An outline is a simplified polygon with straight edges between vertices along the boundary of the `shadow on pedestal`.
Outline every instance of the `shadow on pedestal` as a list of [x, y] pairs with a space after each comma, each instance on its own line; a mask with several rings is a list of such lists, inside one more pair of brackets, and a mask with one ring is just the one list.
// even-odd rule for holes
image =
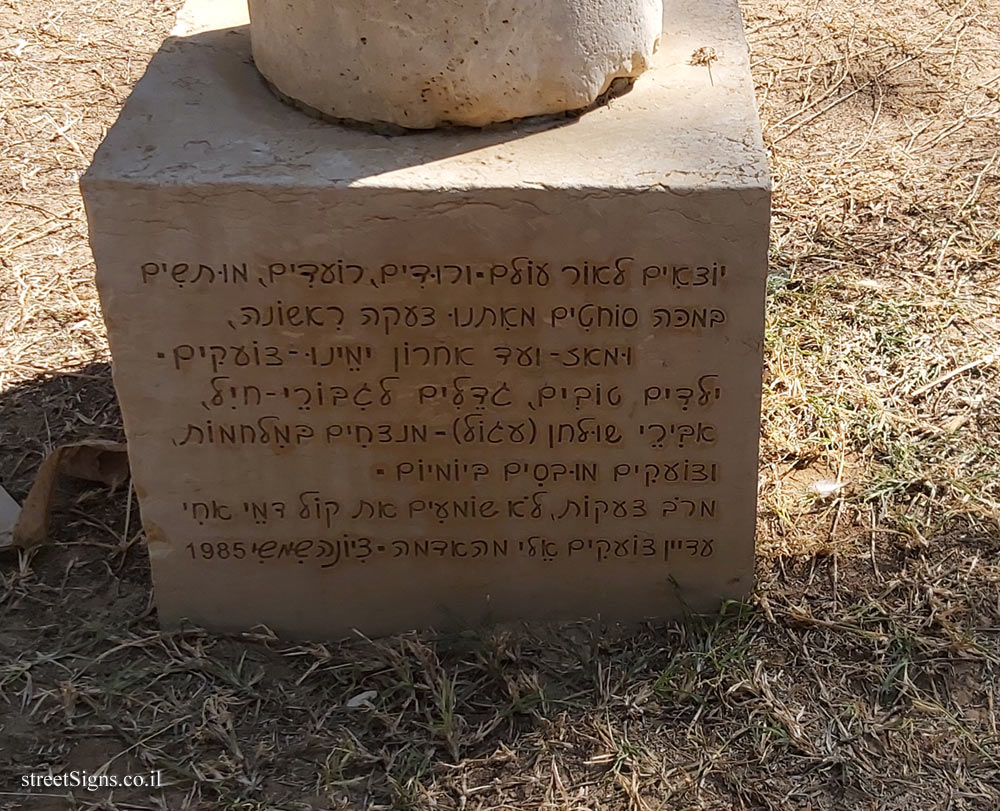
[[[403, 130], [397, 127], [338, 123], [322, 120], [279, 99], [253, 65], [248, 25], [214, 30], [166, 40], [130, 96], [96, 163], [106, 162], [125, 172], [133, 180], [163, 181], [165, 171], [179, 182], [219, 181], [221, 169], [226, 183], [287, 183], [297, 186], [348, 184], [410, 167], [430, 164], [574, 124], [583, 112], [518, 120], [482, 129], [460, 127], [430, 130]], [[616, 96], [630, 88], [618, 85], [605, 95]]]

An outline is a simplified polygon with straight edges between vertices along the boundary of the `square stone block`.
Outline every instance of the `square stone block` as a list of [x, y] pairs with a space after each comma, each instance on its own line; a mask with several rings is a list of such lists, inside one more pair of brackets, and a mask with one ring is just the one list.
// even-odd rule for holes
[[215, 630], [243, 630], [261, 623], [288, 637], [379, 634], [416, 627], [459, 628], [492, 621], [594, 617], [626, 621], [706, 610], [749, 593], [753, 579], [763, 320], [770, 191], [737, 0], [667, 0], [663, 40], [654, 65], [628, 93], [576, 119], [528, 121], [484, 131], [452, 130], [390, 136], [315, 120], [275, 99], [251, 64], [245, 2], [189, 3], [176, 32], [152, 60], [82, 182], [135, 483], [148, 542], [160, 621], [172, 627], [185, 618]]

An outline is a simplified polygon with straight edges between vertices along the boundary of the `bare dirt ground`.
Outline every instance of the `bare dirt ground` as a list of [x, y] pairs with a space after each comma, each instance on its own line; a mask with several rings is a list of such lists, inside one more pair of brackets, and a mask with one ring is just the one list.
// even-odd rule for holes
[[[1000, 9], [992, 0], [747, 0], [744, 9], [775, 186], [762, 451], [759, 586], [753, 601], [710, 620], [621, 630], [583, 623], [549, 628], [292, 645], [262, 634], [237, 638], [156, 630], [143, 538], [129, 490], [80, 485], [63, 492], [50, 547], [0, 558], [0, 807], [135, 809], [743, 809], [994, 809], [1000, 806], [1000, 743], [997, 686], [1000, 658]], [[0, 0], [0, 483], [21, 499], [44, 453], [60, 442], [121, 435], [77, 181], [118, 107], [171, 26], [177, 0]], [[24, 774], [73, 768], [122, 775], [160, 769], [170, 786], [160, 791], [50, 790], [19, 797]]]

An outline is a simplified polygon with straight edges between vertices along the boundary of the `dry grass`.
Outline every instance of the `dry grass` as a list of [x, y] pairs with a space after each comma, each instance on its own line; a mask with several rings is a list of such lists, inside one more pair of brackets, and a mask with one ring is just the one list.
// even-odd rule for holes
[[[994, 809], [1000, 806], [1000, 747], [996, 687], [1000, 655], [1000, 56], [1000, 11], [991, 0], [751, 1], [744, 8], [776, 185], [761, 478], [760, 585], [752, 605], [733, 606], [713, 620], [627, 630], [580, 624], [443, 638], [425, 634], [294, 647], [268, 637], [218, 638], [196, 631], [160, 634], [150, 613], [148, 568], [129, 493], [80, 488], [65, 494], [53, 548], [0, 561], [0, 807], [298, 809], [336, 808], [545, 809]], [[0, 482], [21, 497], [44, 452], [56, 442], [120, 433], [76, 180], [123, 98], [170, 25], [175, 0], [0, 0]], [[105, 766], [112, 775], [162, 768], [173, 785], [162, 793], [78, 792], [76, 799], [7, 797], [27, 771]]]
[[[763, 533], [764, 549], [776, 552], [833, 551], [879, 540], [923, 545], [957, 525], [996, 536], [1000, 517], [1000, 403], [996, 389], [1000, 325], [1000, 197], [1000, 58], [996, 8], [976, 1], [960, 3], [907, 2], [879, 6], [878, 14], [868, 14], [864, 3], [815, 4], [810, 13], [774, 15], [774, 7], [750, 5], [748, 20], [777, 190], [773, 234], [769, 340], [771, 373], [765, 396], [765, 458], [770, 468], [762, 493], [771, 531]], [[802, 466], [827, 479], [843, 479], [844, 490], [811, 521], [801, 520], [810, 499]]]

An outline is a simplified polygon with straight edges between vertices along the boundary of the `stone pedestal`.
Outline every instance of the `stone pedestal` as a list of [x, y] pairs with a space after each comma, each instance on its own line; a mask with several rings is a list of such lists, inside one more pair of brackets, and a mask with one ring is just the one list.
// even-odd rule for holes
[[770, 190], [736, 0], [669, 0], [670, 35], [631, 93], [572, 122], [536, 122], [499, 131], [426, 133], [389, 137], [324, 123], [287, 108], [268, 91], [251, 63], [245, 8], [237, 1], [211, 4], [211, 25], [187, 18], [187, 37], [171, 39], [154, 59], [98, 153], [83, 186], [136, 487], [146, 528], [160, 620], [170, 627], [185, 617], [213, 629], [238, 630], [262, 623], [285, 635], [379, 634], [419, 626], [457, 627], [498, 620], [591, 617], [628, 620], [715, 609], [722, 599], [745, 597], [752, 586], [764, 290]]

